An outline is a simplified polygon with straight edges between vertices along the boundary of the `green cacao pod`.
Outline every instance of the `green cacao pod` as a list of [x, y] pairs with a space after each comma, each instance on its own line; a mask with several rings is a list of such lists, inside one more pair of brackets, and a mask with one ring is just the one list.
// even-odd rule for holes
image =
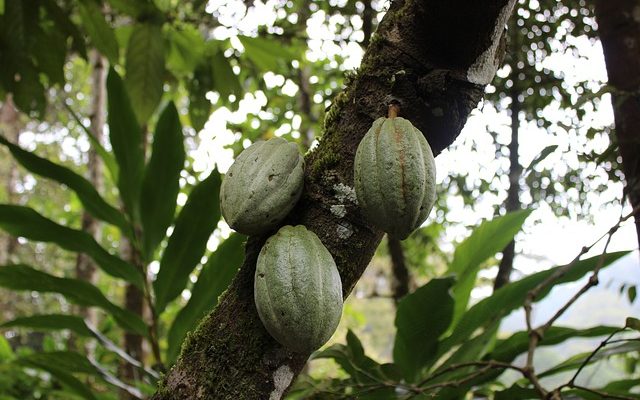
[[284, 226], [266, 241], [258, 256], [254, 285], [254, 299], [259, 316], [268, 332], [281, 344], [290, 350], [303, 353], [309, 353], [319, 348], [331, 337], [338, 325], [341, 316], [343, 303], [341, 280], [335, 263], [331, 255], [314, 233], [301, 226]]
[[364, 215], [371, 223], [391, 236], [398, 239], [405, 239], [425, 221], [436, 200], [435, 184], [436, 172], [433, 154], [429, 145], [422, 133], [407, 120], [401, 117], [377, 119], [362, 140], [357, 148], [354, 165], [354, 184], [359, 205]]
[[248, 235], [254, 235], [264, 233], [274, 228], [282, 221], [295, 205], [299, 199], [303, 189], [303, 180], [304, 161], [296, 145], [278, 137], [265, 141], [256, 142], [242, 152], [229, 169], [221, 186], [220, 194], [221, 210], [223, 216], [230, 227], [239, 232]]

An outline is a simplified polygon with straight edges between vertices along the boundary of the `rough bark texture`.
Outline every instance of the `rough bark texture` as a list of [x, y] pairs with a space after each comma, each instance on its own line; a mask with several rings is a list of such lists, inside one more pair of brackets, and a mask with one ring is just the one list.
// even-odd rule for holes
[[[603, 47], [609, 83], [614, 89], [612, 99], [615, 121], [615, 130], [620, 152], [622, 159], [626, 182], [625, 193], [634, 209], [640, 205], [640, 3], [636, 0], [595, 0], [595, 8], [599, 32]], [[640, 214], [636, 214], [635, 218], [638, 240], [640, 245]]]
[[392, 287], [392, 296], [396, 304], [406, 295], [409, 293], [410, 274], [405, 261], [404, 253], [401, 241], [397, 239], [388, 236], [388, 246], [391, 259], [392, 273], [393, 278]]
[[[93, 67], [92, 76], [92, 100], [90, 120], [90, 132], [99, 142], [103, 142], [105, 119], [106, 83], [106, 59], [95, 50], [91, 55], [91, 59]], [[95, 149], [92, 145], [88, 153], [88, 170], [89, 180], [99, 192], [103, 188], [103, 165]], [[92, 283], [95, 283], [97, 269], [95, 263], [85, 253], [78, 253], [76, 261], [76, 278]], [[100, 240], [101, 233], [100, 228], [100, 223], [89, 213], [85, 211], [82, 216], [82, 229], [86, 232], [93, 236], [96, 240]], [[84, 319], [89, 321], [93, 326], [97, 326], [97, 315], [95, 309], [90, 307], [79, 307], [79, 313]]]
[[[512, 0], [474, 2], [425, 0], [397, 0], [392, 3], [371, 42], [358, 74], [348, 82], [346, 91], [337, 96], [326, 118], [324, 134], [317, 149], [306, 156], [305, 193], [285, 224], [302, 224], [317, 234], [334, 257], [342, 278], [344, 296], [348, 295], [366, 267], [383, 235], [364, 221], [354, 201], [353, 180], [353, 160], [357, 146], [375, 118], [385, 115], [390, 100], [400, 101], [403, 117], [408, 118], [424, 133], [436, 154], [453, 142], [464, 124], [468, 115], [482, 97], [483, 85], [492, 77], [495, 69], [479, 80], [477, 74], [468, 74], [469, 69], [477, 71], [488, 64], [475, 62], [480, 58], [495, 66], [504, 52], [504, 46], [500, 46], [505, 20], [514, 5]], [[253, 300], [253, 277], [258, 253], [267, 235], [248, 239], [243, 265], [218, 305], [185, 340], [179, 360], [163, 380], [153, 399], [279, 399], [303, 366], [309, 355], [292, 353], [275, 342], [264, 329], [257, 315]], [[333, 205], [343, 205], [347, 214], [330, 212]]]
[[[0, 134], [4, 135], [6, 139], [14, 143], [18, 143], [21, 129], [20, 123], [19, 113], [14, 104], [11, 94], [8, 94], [4, 102], [0, 107]], [[10, 156], [6, 178], [5, 189], [7, 197], [5, 201], [11, 204], [17, 204], [15, 189], [18, 178], [18, 172], [16, 164]], [[17, 239], [9, 235], [3, 235], [0, 239], [0, 265], [7, 263], [10, 259], [18, 244]]]
[[[511, 96], [512, 102], [510, 106], [511, 118], [511, 141], [509, 145], [509, 158], [510, 162], [509, 177], [509, 185], [505, 207], [507, 212], [512, 212], [521, 209], [521, 205], [519, 197], [520, 189], [519, 181], [522, 174], [522, 167], [519, 161], [519, 143], [518, 139], [519, 125], [519, 116], [521, 105], [519, 98], [520, 91], [518, 89], [518, 85], [514, 84], [511, 91]], [[513, 264], [515, 253], [515, 239], [507, 245], [503, 251], [503, 256], [499, 266], [499, 270], [494, 282], [494, 291], [508, 283], [513, 269]]]

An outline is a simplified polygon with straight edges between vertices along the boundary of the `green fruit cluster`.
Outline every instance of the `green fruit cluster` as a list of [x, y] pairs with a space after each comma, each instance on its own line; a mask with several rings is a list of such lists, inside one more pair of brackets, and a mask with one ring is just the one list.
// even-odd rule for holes
[[[331, 337], [338, 325], [343, 307], [342, 283], [336, 264], [330, 253], [315, 234], [304, 227], [286, 225], [267, 239], [258, 256], [254, 281], [254, 299], [258, 314], [264, 326], [273, 338], [290, 350], [307, 354], [319, 348]], [[394, 237], [404, 239], [425, 221], [435, 201], [435, 165], [432, 152], [422, 133], [407, 120], [399, 117], [377, 119], [358, 146], [354, 167], [356, 196], [362, 213], [372, 224]], [[304, 179], [304, 161], [296, 146], [280, 138], [255, 143], [241, 153], [229, 170], [222, 185], [220, 198], [222, 214], [231, 228], [248, 235], [266, 234], [278, 227], [293, 208], [301, 196]]]

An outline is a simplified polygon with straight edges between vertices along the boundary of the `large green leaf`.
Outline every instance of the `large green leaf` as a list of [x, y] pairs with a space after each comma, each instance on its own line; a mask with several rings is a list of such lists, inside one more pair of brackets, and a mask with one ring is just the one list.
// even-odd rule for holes
[[219, 191], [221, 180], [219, 173], [214, 170], [207, 178], [194, 187], [186, 203], [176, 220], [175, 227], [162, 256], [158, 275], [154, 283], [156, 298], [156, 306], [158, 313], [162, 312], [168, 303], [179, 295], [185, 288], [190, 274], [202, 257], [208, 240], [217, 225], [220, 216], [219, 201]]
[[234, 73], [231, 65], [229, 59], [225, 57], [222, 49], [218, 46], [215, 51], [211, 51], [212, 54], [209, 61], [211, 65], [212, 70], [214, 87], [211, 89], [218, 92], [222, 99], [226, 100], [230, 95], [234, 95], [239, 99], [242, 95], [243, 89], [239, 77]]
[[161, 26], [151, 23], [137, 23], [134, 28], [129, 40], [126, 56], [126, 86], [139, 124], [144, 126], [160, 102], [163, 93], [164, 73], [165, 68], [164, 41]]
[[287, 47], [283, 45], [281, 41], [263, 37], [254, 37], [240, 36], [238, 37], [245, 49], [244, 55], [262, 72], [273, 71], [279, 71], [281, 67], [285, 67], [294, 57]]
[[[476, 329], [489, 325], [507, 315], [515, 309], [522, 307], [529, 291], [533, 289], [563, 266], [559, 266], [533, 274], [518, 281], [510, 283], [499, 289], [491, 296], [478, 302], [463, 315], [450, 336], [445, 339], [439, 350], [441, 354], [468, 339]], [[541, 300], [548, 294], [553, 286], [563, 283], [571, 282], [579, 279], [591, 271], [599, 264], [601, 256], [578, 261], [561, 277], [552, 285], [542, 290], [536, 300]], [[617, 252], [602, 255], [603, 269], [630, 252]]]
[[33, 363], [27, 360], [22, 360], [16, 364], [31, 368], [40, 369], [49, 373], [64, 386], [81, 397], [88, 400], [98, 400], [90, 389], [81, 381], [70, 373], [67, 372], [60, 368], [57, 368], [48, 364], [41, 364]]
[[153, 142], [151, 158], [145, 170], [140, 201], [140, 213], [143, 230], [143, 242], [146, 259], [150, 260], [156, 248], [165, 236], [167, 228], [171, 225], [175, 213], [177, 196], [180, 190], [179, 183], [180, 173], [184, 165], [185, 155], [182, 130], [177, 109], [171, 101], [162, 113], [156, 126]]
[[71, 170], [67, 168], [40, 157], [19, 147], [7, 141], [4, 137], [0, 136], [0, 143], [8, 148], [16, 160], [23, 166], [30, 171], [41, 176], [54, 180], [65, 185], [76, 193], [79, 199], [87, 211], [97, 218], [119, 227], [122, 231], [126, 232], [130, 229], [128, 223], [122, 214], [115, 208], [106, 202], [100, 195], [92, 184], [84, 178]]
[[33, 365], [37, 365], [42, 367], [59, 369], [71, 373], [80, 373], [87, 374], [99, 377], [100, 375], [99, 370], [85, 357], [76, 352], [68, 351], [55, 351], [51, 352], [39, 352], [33, 353], [19, 357], [15, 362], [26, 363]]
[[435, 356], [438, 344], [438, 339], [448, 328], [453, 314], [454, 304], [450, 291], [455, 282], [453, 278], [448, 278], [433, 279], [428, 283], [402, 299], [398, 305], [395, 323], [397, 330], [393, 352], [393, 360], [408, 381], [414, 381], [423, 367]]
[[167, 40], [169, 45], [169, 50], [167, 58], [167, 68], [176, 74], [183, 76], [190, 75], [201, 61], [204, 55], [205, 47], [205, 43], [202, 35], [194, 25], [185, 24], [179, 26], [169, 25], [165, 31]]
[[80, 336], [88, 337], [92, 337], [93, 335], [92, 331], [88, 328], [84, 320], [80, 317], [72, 315], [58, 314], [43, 314], [17, 318], [0, 324], [0, 328], [20, 327], [24, 327], [42, 331], [57, 330], [69, 330]]
[[84, 28], [94, 45], [99, 51], [107, 57], [112, 65], [118, 64], [119, 60], [119, 50], [117, 41], [113, 31], [106, 21], [98, 3], [93, 0], [81, 0], [78, 5], [78, 10], [80, 14]]
[[[346, 345], [340, 344], [335, 344], [323, 350], [314, 353], [312, 357], [314, 359], [329, 358], [334, 360], [343, 370], [349, 374], [350, 380], [360, 384], [368, 384], [389, 381], [400, 381], [402, 377], [396, 366], [392, 364], [385, 364], [381, 365], [366, 355], [359, 339], [350, 329], [346, 337]], [[357, 398], [365, 398], [363, 397], [357, 396]]]
[[[564, 342], [566, 340], [579, 337], [595, 337], [608, 335], [620, 329], [620, 328], [605, 326], [600, 326], [584, 329], [577, 329], [566, 327], [552, 326], [545, 332], [544, 337], [539, 341], [539, 346], [549, 346]], [[511, 362], [519, 355], [524, 353], [528, 350], [530, 337], [527, 331], [521, 331], [513, 334], [508, 338], [500, 341], [496, 344], [495, 349], [484, 358], [505, 362]]]
[[16, 237], [24, 237], [31, 240], [54, 243], [67, 250], [84, 253], [88, 255], [107, 273], [115, 277], [122, 278], [140, 287], [143, 285], [143, 277], [135, 267], [116, 256], [111, 254], [98, 244], [92, 236], [85, 232], [60, 225], [44, 217], [31, 208], [20, 206], [0, 204], [0, 228]]
[[138, 221], [139, 217], [138, 200], [144, 169], [143, 137], [121, 78], [114, 69], [110, 69], [107, 80], [109, 136], [112, 148], [119, 166], [118, 181], [118, 187], [122, 201], [128, 213], [134, 221]]
[[47, 293], [58, 293], [66, 297], [69, 301], [82, 306], [94, 306], [102, 309], [111, 314], [117, 323], [126, 330], [143, 335], [147, 335], [147, 327], [140, 317], [111, 303], [98, 288], [85, 281], [76, 279], [55, 277], [25, 265], [0, 266], [0, 286], [13, 290], [32, 291]]
[[453, 289], [455, 301], [455, 309], [452, 326], [454, 326], [467, 308], [471, 292], [475, 284], [478, 271], [484, 262], [498, 252], [504, 249], [520, 230], [531, 211], [526, 210], [509, 213], [493, 220], [484, 222], [474, 229], [473, 233], [458, 246], [454, 254], [454, 258], [449, 268], [449, 272], [457, 275], [457, 281]]
[[243, 260], [244, 255], [243, 246], [246, 236], [234, 233], [218, 247], [215, 252], [211, 254], [207, 262], [203, 267], [191, 291], [191, 296], [188, 302], [178, 313], [168, 333], [168, 344], [167, 359], [171, 362], [175, 361], [186, 334], [193, 329], [202, 318], [217, 305], [218, 298], [227, 287], [235, 275]]
[[598, 352], [594, 356], [592, 351], [582, 353], [571, 357], [565, 361], [538, 374], [539, 378], [542, 378], [560, 373], [566, 371], [578, 369], [581, 365], [588, 365], [611, 356], [614, 355], [635, 353], [640, 351], [640, 342], [636, 341], [630, 341], [625, 343], [614, 346], [606, 347]]
[[78, 125], [83, 131], [90, 142], [92, 147], [98, 154], [102, 160], [110, 175], [112, 180], [114, 183], [118, 182], [118, 165], [112, 153], [107, 151], [102, 144], [89, 129], [84, 124], [80, 118], [68, 104], [64, 103], [65, 108], [67, 109]]

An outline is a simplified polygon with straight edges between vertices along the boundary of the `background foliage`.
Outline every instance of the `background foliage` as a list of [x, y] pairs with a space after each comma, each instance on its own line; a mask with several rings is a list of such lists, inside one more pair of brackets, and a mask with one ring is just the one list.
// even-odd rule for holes
[[[160, 375], [176, 361], [184, 338], [216, 304], [242, 262], [244, 237], [231, 232], [221, 219], [217, 200], [220, 182], [231, 158], [254, 141], [278, 135], [294, 141], [306, 152], [321, 135], [324, 111], [351, 75], [387, 4], [382, 2], [308, 0], [255, 2], [226, 1], [120, 0], [0, 0], [0, 94], [2, 101], [0, 173], [7, 184], [0, 189], [0, 228], [6, 233], [1, 244], [0, 295], [0, 399], [143, 398], [152, 393]], [[538, 399], [545, 390], [594, 399], [604, 395], [638, 399], [638, 322], [635, 318], [580, 328], [558, 325], [557, 317], [534, 324], [530, 312], [561, 283], [577, 282], [588, 291], [602, 271], [627, 254], [589, 245], [568, 264], [553, 267], [548, 260], [522, 261], [526, 275], [491, 292], [490, 288], [505, 246], [552, 214], [563, 218], [593, 220], [598, 207], [621, 207], [621, 173], [609, 122], [593, 117], [604, 108], [607, 84], [589, 77], [568, 76], [561, 63], [580, 62], [597, 38], [593, 12], [585, 2], [532, 1], [519, 1], [509, 26], [509, 53], [482, 106], [482, 113], [505, 123], [483, 125], [491, 150], [486, 164], [481, 132], [465, 136], [439, 158], [439, 201], [428, 224], [400, 245], [401, 263], [391, 241], [381, 248], [345, 310], [343, 325], [331, 344], [314, 354], [309, 370], [296, 381], [289, 398], [461, 398], [468, 393], [498, 399]], [[600, 338], [602, 345], [589, 343], [586, 352], [534, 369], [533, 359], [544, 347], [567, 343], [576, 338]], [[94, 101], [100, 91], [106, 92], [107, 137], [95, 136]], [[605, 383], [585, 379], [585, 367], [612, 364], [623, 367]], [[527, 309], [527, 328], [507, 334], [499, 327], [518, 309]], [[81, 252], [100, 270], [92, 280], [78, 275], [74, 267]], [[537, 149], [518, 156], [517, 142], [522, 132], [540, 138]], [[97, 57], [110, 67], [104, 88], [91, 85]], [[637, 281], [609, 289], [634, 304]], [[97, 184], [88, 160], [92, 151], [100, 161], [102, 184]], [[472, 162], [462, 171], [450, 159], [467, 154]], [[99, 234], [86, 231], [87, 217], [100, 224]], [[383, 314], [395, 324], [382, 324], [374, 315]], [[96, 318], [87, 318], [86, 309], [99, 310]], [[7, 117], [15, 104], [17, 115]]]

